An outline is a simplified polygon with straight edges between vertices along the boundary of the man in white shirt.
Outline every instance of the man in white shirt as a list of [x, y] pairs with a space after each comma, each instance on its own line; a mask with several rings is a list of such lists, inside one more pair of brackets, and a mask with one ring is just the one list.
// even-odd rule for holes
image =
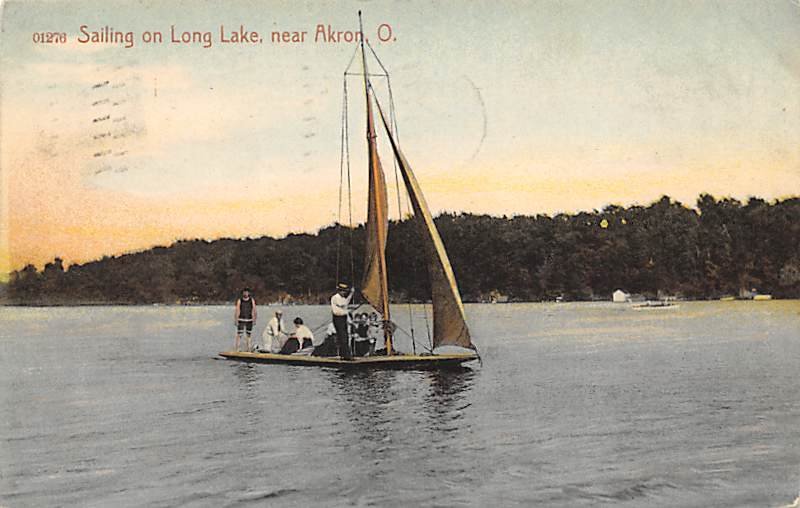
[[262, 337], [264, 344], [264, 348], [267, 352], [276, 353], [280, 352], [287, 338], [286, 326], [282, 318], [282, 312], [279, 308], [275, 313], [274, 317], [270, 320], [266, 328], [263, 333]]
[[350, 288], [345, 284], [339, 283], [337, 287], [337, 293], [331, 297], [331, 307], [333, 323], [336, 330], [338, 351], [340, 357], [347, 360], [353, 359], [352, 358], [349, 346], [348, 323], [348, 306], [354, 294], [354, 289]]

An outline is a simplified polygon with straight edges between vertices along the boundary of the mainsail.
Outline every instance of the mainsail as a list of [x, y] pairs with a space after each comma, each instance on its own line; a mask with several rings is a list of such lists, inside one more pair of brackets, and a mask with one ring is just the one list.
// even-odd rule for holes
[[368, 213], [366, 227], [366, 241], [364, 278], [360, 289], [366, 299], [385, 319], [389, 319], [388, 292], [388, 286], [386, 269], [385, 252], [388, 224], [388, 212], [387, 193], [384, 173], [382, 169], [375, 144], [375, 134], [371, 114], [370, 101], [368, 96], [368, 126], [367, 134], [369, 141], [369, 182]]
[[414, 219], [418, 226], [424, 243], [431, 286], [434, 328], [433, 337], [433, 347], [451, 345], [474, 349], [466, 322], [464, 309], [451, 264], [420, 187], [410, 166], [396, 143], [380, 105], [376, 99], [376, 104], [399, 166], [414, 212]]
[[390, 318], [385, 252], [388, 227], [388, 202], [385, 178], [378, 154], [375, 138], [376, 138], [366, 60], [364, 53], [362, 36], [362, 57], [365, 85], [366, 103], [369, 183], [368, 212], [366, 227], [366, 241], [364, 275], [361, 286], [361, 292], [365, 298], [382, 316], [387, 322]]

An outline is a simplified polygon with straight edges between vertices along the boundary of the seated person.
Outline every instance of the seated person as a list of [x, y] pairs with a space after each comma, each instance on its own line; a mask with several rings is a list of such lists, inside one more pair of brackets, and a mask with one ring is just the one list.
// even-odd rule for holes
[[299, 317], [296, 317], [293, 321], [295, 329], [290, 336], [280, 351], [280, 354], [311, 354], [313, 346], [313, 334], [309, 328], [303, 324], [303, 320]]
[[336, 341], [336, 330], [332, 322], [330, 323], [325, 331], [324, 337], [318, 340], [314, 338], [314, 349], [312, 354], [315, 356], [329, 357], [338, 356], [338, 351]]
[[275, 313], [274, 317], [270, 320], [262, 335], [263, 343], [263, 351], [270, 353], [278, 353], [282, 348], [287, 339], [286, 330], [286, 326], [282, 317], [282, 312], [279, 308]]
[[[397, 327], [392, 321], [382, 321], [376, 320], [374, 329], [376, 333], [382, 336], [384, 332], [384, 328], [388, 328], [389, 333], [394, 334]], [[381, 348], [372, 350], [370, 354], [372, 356], [385, 356], [387, 352], [386, 346], [384, 341]], [[373, 336], [373, 349], [375, 345], [380, 338], [381, 337]], [[402, 354], [397, 349], [393, 349], [394, 354]]]
[[368, 335], [370, 324], [366, 313], [360, 313], [354, 320], [354, 334], [356, 335], [357, 341], [360, 337], [362, 339], [367, 337]]
[[374, 350], [375, 339], [370, 336], [371, 323], [367, 313], [362, 313], [356, 318], [354, 329], [354, 342], [352, 350], [356, 356], [369, 356]]

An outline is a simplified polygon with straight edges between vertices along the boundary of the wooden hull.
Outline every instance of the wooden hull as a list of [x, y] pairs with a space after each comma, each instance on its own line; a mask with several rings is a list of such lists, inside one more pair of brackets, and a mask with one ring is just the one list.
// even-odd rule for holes
[[231, 351], [218, 353], [223, 357], [230, 360], [255, 363], [265, 363], [324, 367], [342, 369], [406, 369], [421, 370], [459, 368], [463, 363], [475, 360], [479, 357], [474, 353], [458, 354], [426, 355], [405, 355], [357, 357], [352, 360], [346, 360], [336, 357], [301, 356], [265, 353], [255, 353]]

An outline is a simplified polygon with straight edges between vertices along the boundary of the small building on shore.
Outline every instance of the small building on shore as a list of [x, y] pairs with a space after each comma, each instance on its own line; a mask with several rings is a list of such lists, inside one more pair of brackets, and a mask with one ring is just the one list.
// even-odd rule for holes
[[630, 301], [630, 294], [620, 289], [616, 289], [612, 294], [612, 301], [615, 303], [626, 303]]
[[497, 290], [492, 290], [489, 294], [489, 303], [506, 303], [509, 301], [509, 297], [506, 295], [504, 295]]
[[756, 301], [771, 300], [773, 295], [769, 294], [763, 294], [759, 292], [756, 288], [752, 288], [750, 291], [745, 288], [741, 288], [739, 292], [739, 299], [748, 300], [758, 300]]

